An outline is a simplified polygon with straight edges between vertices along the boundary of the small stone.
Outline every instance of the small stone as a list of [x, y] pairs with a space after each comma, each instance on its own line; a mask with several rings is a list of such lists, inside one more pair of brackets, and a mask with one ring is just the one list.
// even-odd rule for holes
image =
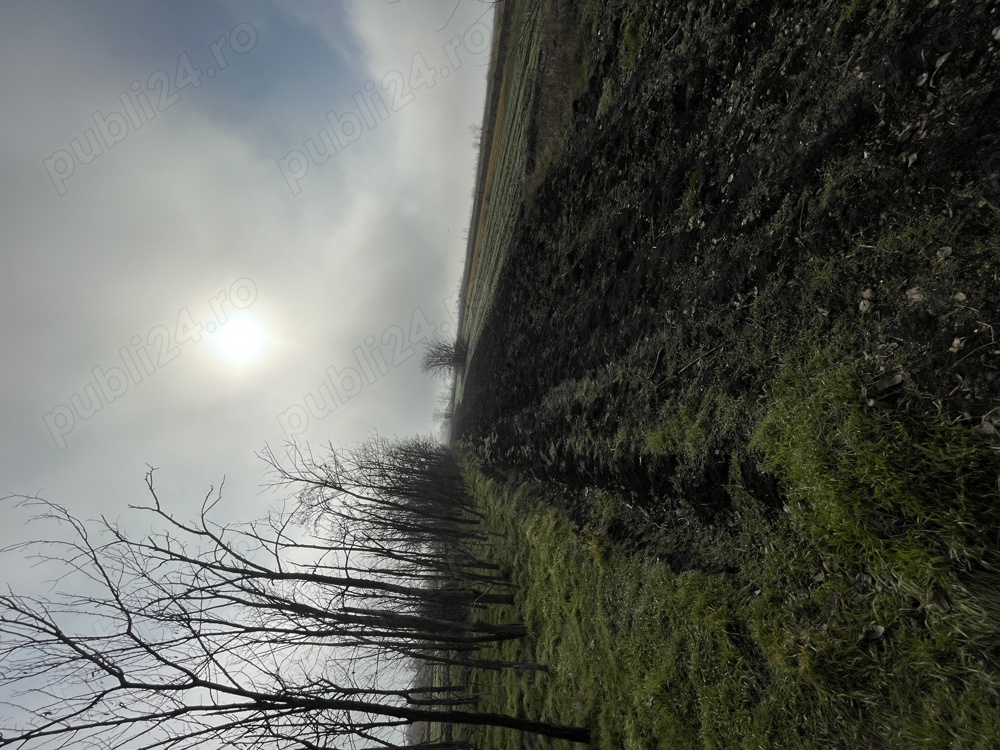
[[862, 299], [859, 303], [859, 310], [862, 314], [868, 312], [871, 308], [872, 304], [870, 300], [866, 299]]
[[879, 380], [876, 386], [880, 391], [885, 391], [900, 385], [904, 380], [904, 376], [900, 371]]
[[956, 292], [953, 297], [954, 300], [960, 302], [964, 302], [967, 300], [967, 296], [962, 292]]
[[860, 640], [862, 642], [871, 642], [880, 639], [884, 634], [885, 630], [884, 626], [878, 625], [866, 627], [863, 631]]
[[922, 290], [918, 287], [914, 287], [906, 291], [906, 297], [910, 303], [916, 303], [924, 301], [925, 296]]
[[953, 252], [953, 248], [948, 245], [941, 247], [937, 252], [937, 256], [939, 260], [943, 260], [951, 256]]
[[984, 437], [993, 438], [1000, 437], [1000, 433], [992, 422], [988, 421], [984, 418], [981, 424], [973, 429]]

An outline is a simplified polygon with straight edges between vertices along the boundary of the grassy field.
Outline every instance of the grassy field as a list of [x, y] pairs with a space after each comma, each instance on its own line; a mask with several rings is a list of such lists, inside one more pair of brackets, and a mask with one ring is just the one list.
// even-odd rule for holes
[[[516, 110], [524, 137], [495, 169], [494, 184], [508, 187], [494, 224], [484, 224], [480, 267], [491, 270], [471, 289], [467, 330], [476, 335], [452, 429], [478, 496], [508, 540], [505, 558], [524, 595], [518, 613], [532, 628], [524, 647], [554, 674], [475, 676], [497, 705], [592, 727], [600, 747], [988, 748], [1000, 734], [1000, 312], [1000, 14], [994, 4], [709, 1], [701, 4], [600, 0], [572, 5], [553, 0], [535, 6], [532, 54], [504, 73], [532, 106]], [[518, 746], [519, 739], [495, 735], [481, 746]]]
[[[569, 107], [583, 89], [581, 78], [588, 70], [590, 35], [582, 32], [581, 19], [587, 29], [597, 4], [593, 1], [578, 6], [568, 0], [541, 0], [535, 3], [507, 0], [501, 5], [497, 33], [505, 51], [499, 63], [503, 71], [495, 110], [488, 109], [489, 122], [484, 122], [483, 133], [488, 133], [479, 167], [480, 197], [471, 229], [460, 329], [472, 357], [485, 321], [489, 319], [510, 245], [509, 241], [520, 218], [526, 197], [536, 188], [555, 155], [564, 147], [571, 121]], [[464, 378], [460, 372], [456, 392], [456, 404], [461, 402]]]
[[470, 353], [474, 350], [480, 334], [482, 322], [489, 315], [489, 303], [493, 297], [506, 254], [506, 243], [501, 239], [510, 236], [521, 206], [523, 195], [523, 178], [527, 153], [527, 128], [534, 90], [534, 77], [529, 73], [537, 67], [541, 35], [540, 13], [544, 10], [544, 4], [512, 3], [513, 7], [507, 33], [507, 56], [505, 62], [506, 69], [527, 72], [521, 75], [509, 75], [503, 77], [495, 116], [496, 124], [486, 152], [483, 196], [476, 222], [476, 246], [472, 255], [469, 286], [475, 293], [470, 295], [463, 322], [462, 336], [469, 342]]
[[[793, 514], [771, 527], [761, 520], [748, 557], [753, 559], [738, 576], [690, 570], [677, 574], [666, 564], [633, 556], [608, 541], [600, 525], [613, 517], [618, 499], [596, 492], [590, 500], [607, 514], [581, 530], [551, 505], [545, 485], [508, 485], [490, 481], [474, 470], [469, 471], [474, 492], [508, 542], [497, 554], [522, 589], [516, 611], [496, 612], [496, 617], [523, 617], [532, 634], [526, 642], [507, 644], [501, 654], [511, 660], [537, 661], [552, 668], [553, 674], [475, 674], [475, 690], [486, 694], [489, 708], [593, 727], [600, 748], [897, 748], [933, 747], [992, 748], [1000, 731], [997, 666], [985, 657], [996, 648], [1000, 597], [991, 579], [917, 591], [885, 570], [816, 545], [813, 537], [822, 530], [806, 527]], [[523, 738], [493, 729], [478, 736], [478, 747], [518, 748]], [[878, 556], [878, 546], [866, 548], [866, 534], [841, 533], [841, 541]], [[559, 744], [538, 739], [538, 748]]]

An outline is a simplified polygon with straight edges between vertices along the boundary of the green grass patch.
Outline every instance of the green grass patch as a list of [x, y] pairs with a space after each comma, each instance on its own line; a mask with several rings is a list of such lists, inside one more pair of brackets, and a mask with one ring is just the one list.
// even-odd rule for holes
[[[626, 557], [605, 542], [598, 529], [588, 528], [578, 533], [561, 513], [537, 504], [526, 484], [508, 496], [506, 488], [473, 475], [472, 489], [508, 542], [502, 554], [521, 587], [518, 612], [532, 631], [527, 644], [506, 644], [505, 649], [525, 648], [554, 674], [504, 675], [487, 690], [494, 708], [518, 708], [570, 723], [585, 723], [597, 730], [596, 747], [694, 747], [703, 718], [698, 691], [703, 683], [714, 702], [748, 697], [748, 687], [736, 683], [720, 685], [725, 667], [740, 651], [726, 631], [732, 587], [720, 577], [674, 576], [665, 565], [650, 565]], [[521, 747], [515, 734], [491, 731], [482, 743], [484, 747]], [[734, 739], [737, 727], [712, 729]]]
[[[603, 526], [620, 512], [622, 500], [611, 493], [593, 490], [591, 522], [580, 530], [548, 503], [542, 485], [505, 485], [483, 478], [470, 463], [467, 468], [471, 491], [504, 541], [494, 552], [519, 586], [518, 605], [490, 616], [524, 620], [531, 634], [524, 643], [506, 643], [490, 655], [548, 665], [552, 673], [476, 673], [474, 681], [488, 708], [592, 727], [599, 748], [763, 748], [880, 747], [989, 748], [1000, 729], [997, 626], [998, 582], [989, 548], [999, 466], [997, 452], [963, 430], [920, 415], [901, 416], [870, 409], [860, 392], [864, 372], [828, 354], [790, 354], [752, 446], [788, 486], [790, 507], [774, 522], [749, 512], [743, 522], [744, 561], [737, 574], [673, 573], [667, 565], [626, 553], [608, 539]], [[519, 748], [522, 739], [503, 730], [486, 730], [477, 737], [483, 748]], [[536, 747], [559, 746], [557, 742], [539, 740]]]
[[1000, 557], [997, 544], [1000, 450], [964, 426], [949, 423], [938, 414], [915, 412], [921, 402], [911, 402], [907, 408], [889, 408], [867, 397], [872, 385], [862, 364], [841, 361], [833, 352], [816, 348], [790, 354], [775, 385], [772, 403], [751, 444], [763, 452], [767, 468], [780, 476], [786, 484], [793, 523], [800, 535], [827, 557], [863, 567], [880, 585], [931, 609], [963, 612], [962, 621], [940, 620], [943, 632], [968, 649], [964, 662], [987, 661], [997, 667], [1000, 613], [995, 610], [995, 597], [976, 595], [967, 585], [972, 578], [1000, 587]]
[[586, 91], [588, 83], [594, 64], [594, 51], [597, 46], [602, 10], [602, 0], [586, 0], [578, 4], [579, 12], [579, 22], [571, 39], [573, 50], [573, 58], [578, 71], [572, 88], [572, 99], [577, 99]]
[[597, 114], [598, 117], [603, 117], [609, 110], [614, 101], [614, 88], [612, 82], [609, 80], [605, 80], [602, 90], [602, 93], [598, 103]]
[[693, 214], [700, 194], [703, 183], [703, 172], [700, 167], [693, 171], [689, 180], [687, 189], [682, 202], [685, 211], [689, 214]]
[[633, 0], [625, 12], [620, 51], [619, 63], [623, 71], [628, 75], [635, 69], [641, 48], [648, 35], [652, 4], [643, 0]]

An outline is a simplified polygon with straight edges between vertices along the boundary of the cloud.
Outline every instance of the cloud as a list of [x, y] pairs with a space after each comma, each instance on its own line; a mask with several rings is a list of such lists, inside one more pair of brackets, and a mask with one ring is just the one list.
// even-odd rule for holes
[[[189, 26], [103, 5], [101, 14], [68, 2], [65, 16], [48, 26], [45, 7], [25, 4], [0, 10], [0, 81], [5, 139], [0, 148], [1, 243], [9, 249], [0, 286], [5, 366], [0, 373], [0, 471], [8, 492], [44, 491], [84, 515], [115, 514], [142, 496], [146, 462], [160, 467], [165, 492], [189, 509], [226, 473], [233, 515], [253, 516], [275, 498], [256, 494], [263, 467], [252, 453], [287, 437], [277, 417], [328, 381], [330, 368], [353, 368], [358, 349], [375, 358], [373, 346], [391, 360], [397, 328], [408, 338], [417, 308], [432, 322], [443, 322], [451, 311], [443, 302], [460, 279], [475, 160], [467, 125], [481, 118], [485, 70], [469, 47], [447, 47], [481, 12], [478, 4], [465, 2], [449, 27], [443, 4], [398, 3], [304, 4], [286, 12], [258, 3], [206, 6]], [[121, 94], [185, 50], [205, 69], [209, 42], [241, 23], [252, 23], [259, 36], [255, 48], [165, 110], [87, 163], [77, 162], [60, 196], [42, 162], [97, 127], [92, 114], [123, 111]], [[438, 384], [420, 373], [413, 353], [325, 416], [313, 417], [302, 437], [314, 443], [363, 440], [373, 428], [386, 435], [429, 433]], [[312, 166], [299, 195], [290, 194], [277, 160], [327, 125], [326, 112], [345, 112], [357, 91], [399, 69], [408, 80], [417, 53], [438, 72], [457, 54], [462, 64], [430, 87], [414, 87], [412, 101], [327, 162]], [[237, 370], [217, 356], [208, 340], [172, 341], [179, 355], [160, 364], [159, 349], [185, 316], [202, 326], [219, 321], [217, 307], [239, 279], [252, 280], [256, 296], [244, 313], [256, 316], [269, 335], [268, 353], [256, 364]], [[70, 408], [74, 422], [60, 451], [45, 419], [60, 407]], [[86, 394], [103, 387], [99, 410], [82, 408]], [[124, 391], [106, 379], [116, 367], [131, 379]], [[303, 70], [294, 79], [279, 60], [292, 57]], [[153, 372], [127, 369], [147, 356]]]
[[355, 60], [360, 52], [358, 41], [349, 23], [345, 5], [326, 2], [322, 0], [299, 0], [294, 3], [286, 3], [279, 0], [274, 0], [274, 4], [277, 9], [303, 27], [314, 29], [330, 49], [347, 60]]

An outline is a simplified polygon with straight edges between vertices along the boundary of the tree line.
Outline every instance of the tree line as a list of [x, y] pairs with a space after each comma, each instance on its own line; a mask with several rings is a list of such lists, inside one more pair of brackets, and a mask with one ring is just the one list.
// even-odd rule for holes
[[[180, 519], [160, 503], [151, 467], [145, 477], [149, 501], [131, 508], [157, 523], [153, 530], [137, 536], [107, 518], [89, 525], [59, 506], [36, 497], [13, 497], [67, 533], [16, 548], [63, 566], [62, 587], [46, 597], [0, 594], [0, 685], [10, 710], [3, 710], [0, 747], [191, 748], [204, 745], [239, 748], [402, 748], [403, 728], [420, 721], [506, 728], [579, 742], [589, 741], [589, 731], [529, 717], [483, 712], [463, 684], [406, 685], [401, 676], [417, 662], [481, 669], [544, 669], [543, 665], [507, 662], [482, 656], [483, 646], [525, 636], [523, 623], [487, 621], [474, 612], [514, 601], [511, 584], [483, 552], [494, 539], [467, 493], [460, 467], [450, 449], [428, 438], [389, 440], [377, 437], [349, 449], [328, 449], [322, 458], [291, 445], [280, 460], [269, 448], [263, 452], [274, 485], [291, 490], [291, 503], [254, 522], [224, 525], [211, 519], [223, 489], [208, 492], [195, 519]], [[451, 740], [410, 746], [438, 750], [466, 746]]]

